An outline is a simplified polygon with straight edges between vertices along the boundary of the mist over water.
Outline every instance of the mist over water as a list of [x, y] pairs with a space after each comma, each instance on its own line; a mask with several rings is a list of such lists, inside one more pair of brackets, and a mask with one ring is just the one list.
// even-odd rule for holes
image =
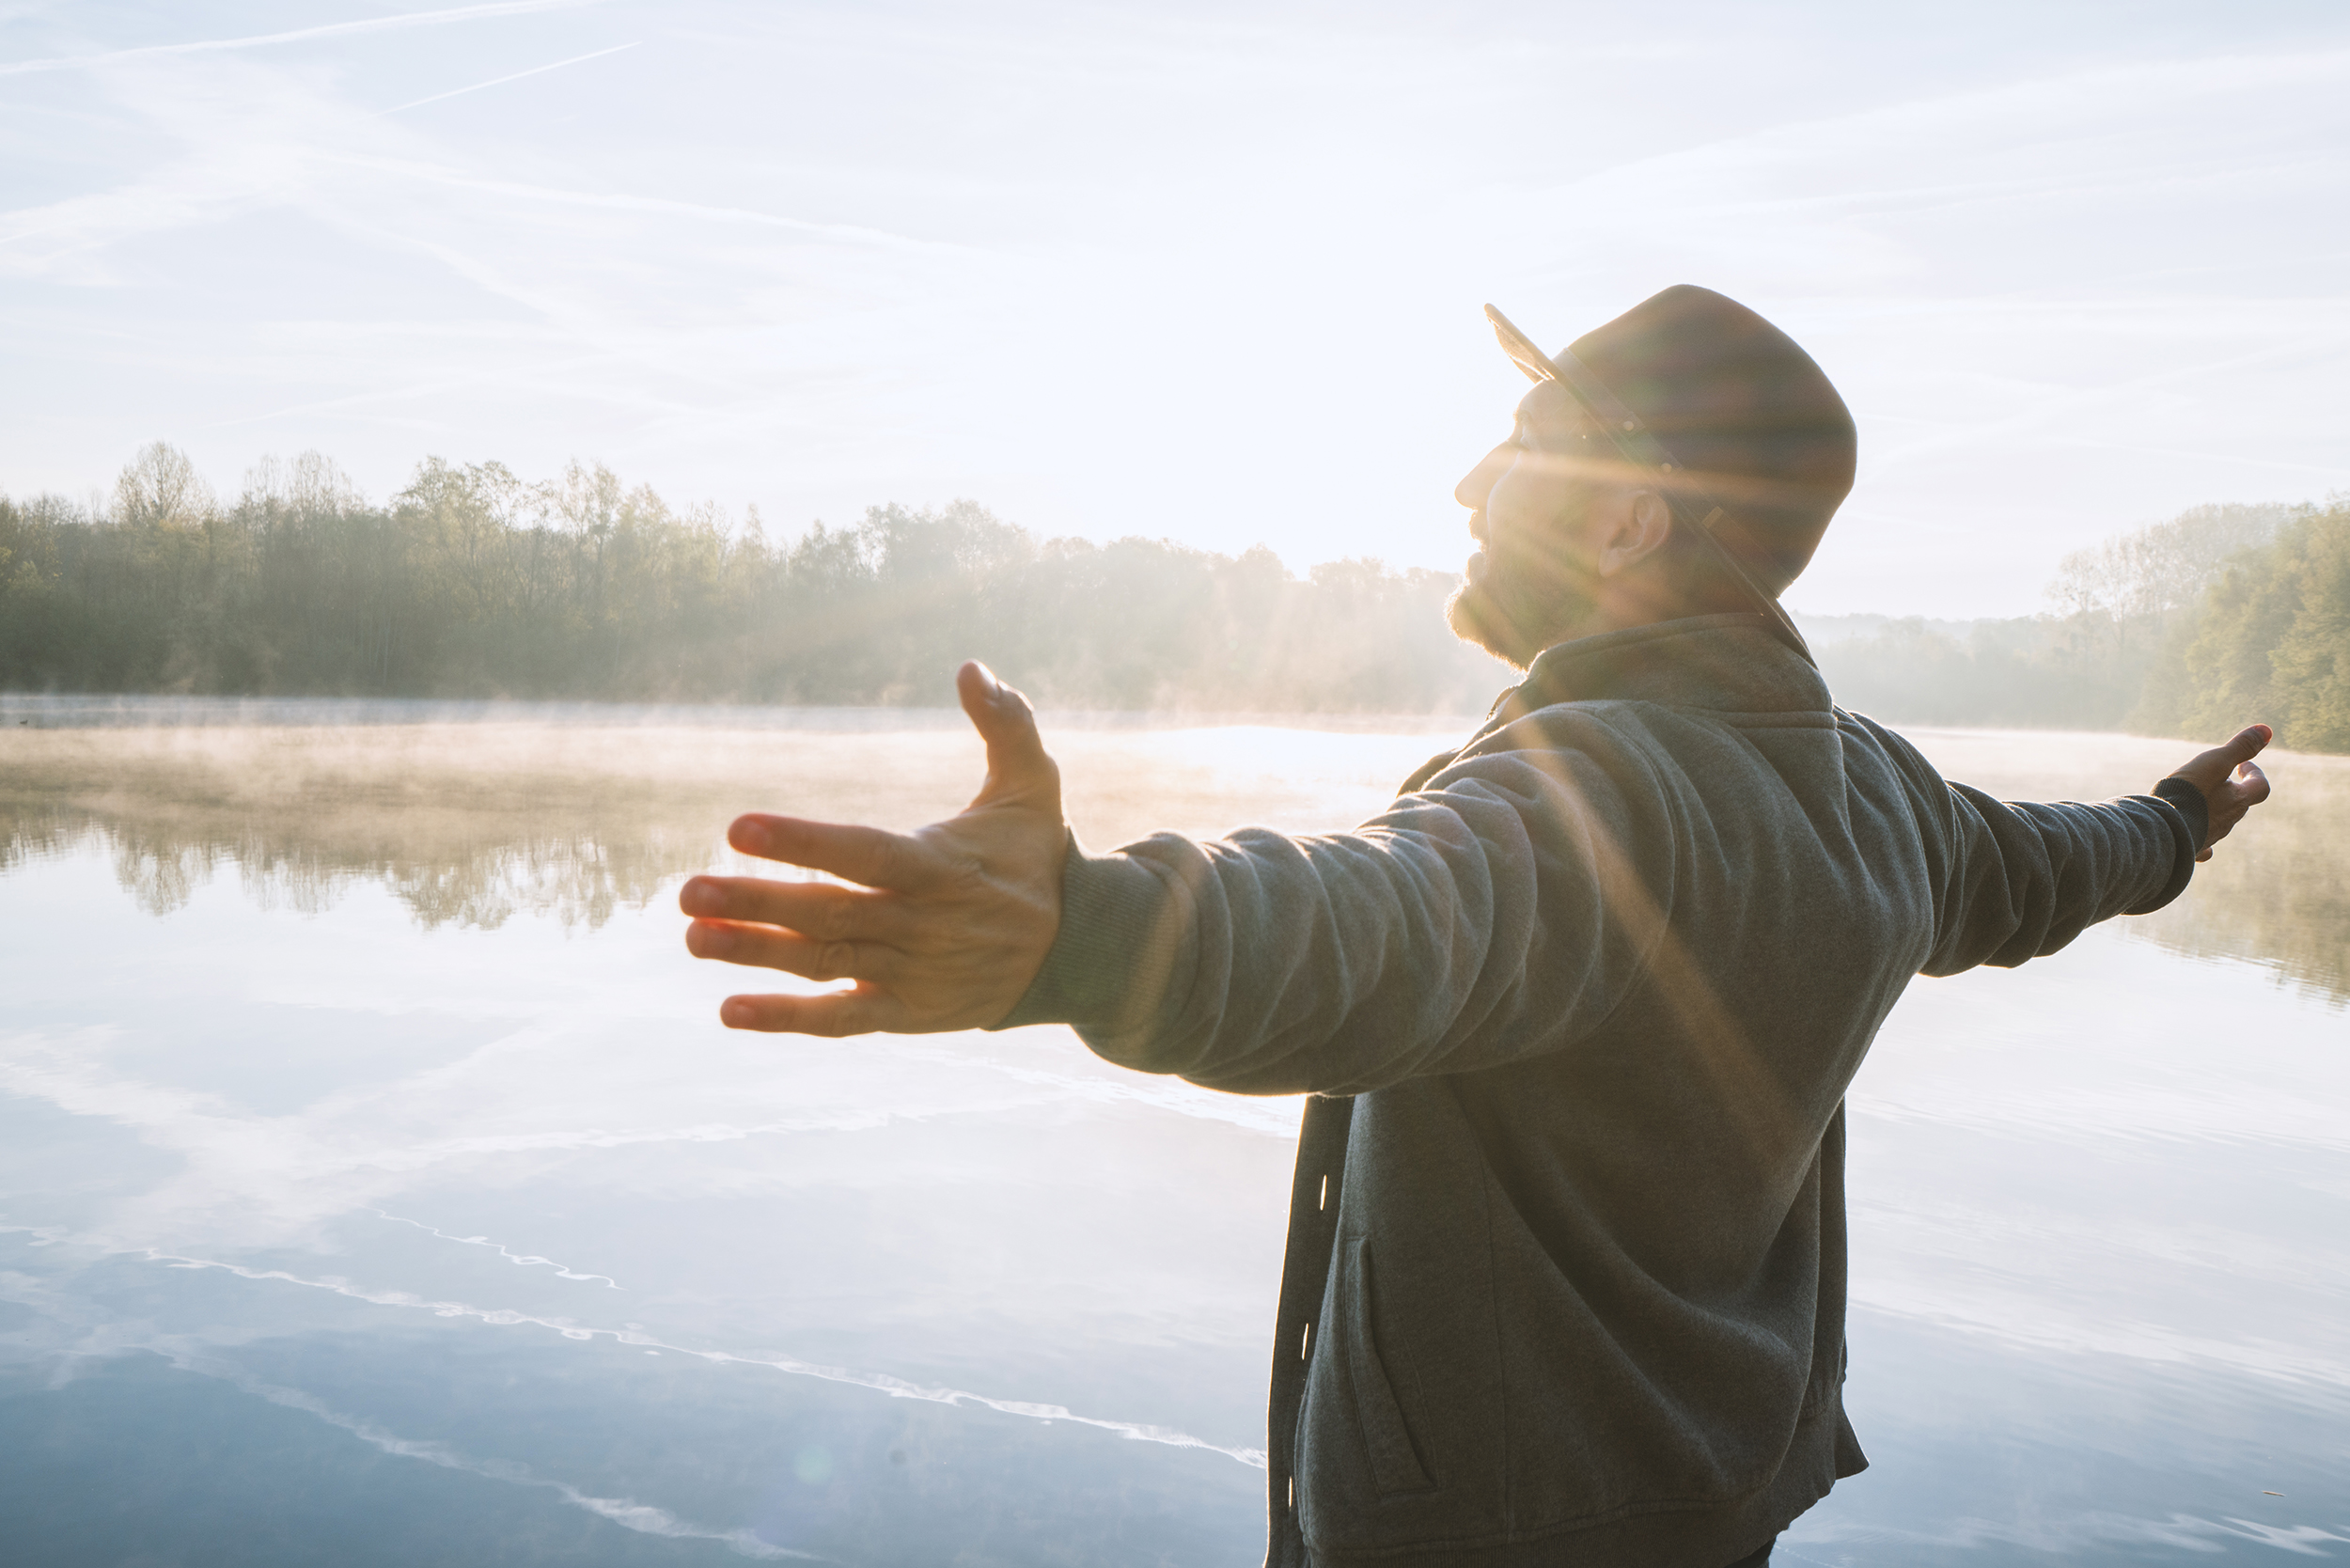
[[[166, 708], [12, 700], [0, 737], [0, 1515], [48, 1561], [494, 1561], [1238, 1562], [1261, 1543], [1262, 1388], [1297, 1105], [1213, 1094], [1100, 1064], [1063, 1029], [829, 1043], [729, 1035], [713, 1016], [737, 977], [684, 957], [672, 892], [694, 870], [748, 866], [722, 847], [726, 821], [751, 808], [910, 826], [957, 808], [979, 784], [979, 745], [949, 713], [334, 704]], [[2053, 961], [1913, 986], [1853, 1090], [1853, 1413], [1874, 1466], [1798, 1523], [1784, 1550], [1793, 1563], [2194, 1562], [2350, 1555], [2350, 851], [2331, 830], [2350, 802], [2350, 760], [2279, 757], [2277, 794], [2169, 911], [2095, 930]], [[1362, 818], [1468, 721], [1089, 723], [1046, 717], [1080, 838], [1100, 849], [1153, 829], [1338, 828]], [[1914, 736], [1950, 775], [2011, 796], [2098, 796], [2142, 788], [2184, 758], [2175, 742], [1940, 730]]]

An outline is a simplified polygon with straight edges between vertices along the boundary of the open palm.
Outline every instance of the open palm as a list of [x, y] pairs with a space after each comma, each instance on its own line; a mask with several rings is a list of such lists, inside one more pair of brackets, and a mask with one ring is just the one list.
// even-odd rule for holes
[[720, 1019], [732, 1027], [835, 1036], [877, 1031], [914, 1033], [984, 1027], [1007, 1016], [1033, 980], [1058, 934], [1067, 839], [1058, 767], [1043, 748], [1027, 701], [978, 663], [965, 663], [956, 674], [961, 704], [986, 745], [988, 768], [983, 787], [963, 813], [909, 834], [764, 814], [741, 816], [729, 827], [728, 842], [744, 854], [829, 874], [846, 883], [697, 875], [681, 890], [681, 909], [691, 917], [686, 945], [697, 957], [775, 969], [818, 980], [853, 980], [853, 988], [814, 995], [748, 994], [728, 997]]

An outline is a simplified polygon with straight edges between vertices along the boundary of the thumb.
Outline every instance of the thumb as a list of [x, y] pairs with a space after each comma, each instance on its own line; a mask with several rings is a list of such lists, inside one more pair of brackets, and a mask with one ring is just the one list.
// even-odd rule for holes
[[2189, 779], [2209, 797], [2226, 783], [2235, 769], [2262, 751], [2270, 742], [2273, 732], [2267, 725], [2256, 724], [2248, 727], [2220, 745], [2199, 754], [2179, 769], [2175, 776]]
[[969, 660], [957, 672], [957, 689], [962, 707], [986, 745], [989, 776], [980, 799], [1026, 794], [1040, 788], [1048, 792], [1052, 808], [1058, 810], [1058, 771], [1043, 745], [1029, 704], [1020, 692], [1003, 684], [983, 664]]
[[2264, 748], [2273, 737], [2273, 731], [2265, 724], [2256, 724], [2246, 728], [2217, 749], [2225, 759], [2231, 771], [2236, 766], [2248, 761]]

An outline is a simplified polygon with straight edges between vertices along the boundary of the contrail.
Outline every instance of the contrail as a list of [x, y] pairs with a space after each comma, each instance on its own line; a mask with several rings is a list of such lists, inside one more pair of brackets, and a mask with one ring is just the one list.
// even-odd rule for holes
[[464, 1455], [440, 1440], [404, 1438], [366, 1419], [342, 1413], [302, 1389], [263, 1382], [231, 1362], [190, 1349], [184, 1337], [169, 1335], [118, 1348], [147, 1350], [168, 1358], [179, 1370], [225, 1381], [244, 1393], [310, 1416], [341, 1430], [389, 1456], [417, 1461], [513, 1485], [547, 1488], [559, 1494], [566, 1502], [630, 1530], [663, 1538], [718, 1542], [743, 1556], [769, 1560], [827, 1560], [809, 1553], [767, 1543], [747, 1528], [721, 1530], [684, 1520], [670, 1511], [625, 1497], [599, 1497], [559, 1481], [538, 1476], [530, 1467], [509, 1461], [481, 1461]]
[[600, 50], [415, 100], [380, 112], [385, 116], [487, 88], [637, 47], [640, 40]]
[[601, 1281], [615, 1290], [622, 1289], [607, 1275], [576, 1272], [555, 1261], [541, 1256], [514, 1254], [503, 1245], [484, 1236], [461, 1237], [448, 1234], [420, 1221], [390, 1215], [377, 1207], [369, 1211], [385, 1220], [411, 1226], [428, 1232], [437, 1238], [464, 1245], [491, 1247], [507, 1261], [517, 1265], [543, 1265], [553, 1268], [558, 1277], [568, 1280]]
[[426, 180], [449, 188], [548, 203], [760, 226], [839, 243], [862, 244], [911, 253], [983, 257], [988, 253], [959, 243], [916, 239], [870, 227], [803, 220], [748, 209], [715, 206], [669, 198], [572, 190], [472, 177], [415, 161], [343, 156], [329, 160], [341, 165]]
[[124, 1247], [118, 1250], [180, 1270], [217, 1270], [255, 1282], [282, 1282], [374, 1305], [427, 1311], [445, 1319], [470, 1318], [497, 1326], [525, 1325], [553, 1330], [571, 1341], [590, 1341], [605, 1337], [619, 1343], [698, 1358], [712, 1364], [766, 1368], [779, 1372], [868, 1388], [892, 1397], [952, 1405], [975, 1405], [1046, 1422], [1062, 1421], [1112, 1432], [1119, 1437], [1216, 1452], [1260, 1470], [1267, 1465], [1265, 1450], [1220, 1445], [1170, 1427], [1077, 1414], [1061, 1405], [997, 1398], [952, 1388], [918, 1384], [891, 1374], [805, 1361], [791, 1356], [735, 1353], [672, 1343], [639, 1329], [582, 1326], [573, 1319], [546, 1317], [505, 1309], [487, 1309], [460, 1301], [429, 1299], [402, 1290], [367, 1290], [338, 1277], [312, 1278], [149, 1247]]
[[321, 25], [285, 32], [231, 39], [151, 45], [88, 55], [64, 56], [0, 63], [0, 76], [90, 67], [151, 56], [264, 47], [326, 38], [573, 8], [599, 0], [496, 0], [493, 3]]

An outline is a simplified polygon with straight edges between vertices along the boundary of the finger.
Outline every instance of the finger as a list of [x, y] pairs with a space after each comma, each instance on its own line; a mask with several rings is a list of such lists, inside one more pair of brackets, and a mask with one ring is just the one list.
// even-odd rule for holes
[[789, 882], [764, 878], [704, 876], [692, 877], [680, 890], [680, 910], [693, 917], [785, 927], [818, 941], [857, 940], [897, 942], [911, 934], [912, 916], [899, 895], [813, 882]]
[[687, 949], [696, 957], [746, 965], [773, 968], [823, 982], [844, 979], [887, 983], [898, 978], [903, 955], [884, 944], [839, 941], [816, 941], [776, 927], [719, 920], [696, 920], [687, 930]]
[[1003, 683], [982, 664], [970, 660], [957, 671], [957, 690], [963, 708], [987, 746], [989, 779], [985, 794], [994, 798], [1048, 789], [1058, 802], [1058, 772], [1044, 747], [1035, 723], [1033, 710], [1023, 695]]
[[743, 995], [728, 997], [721, 1006], [720, 1019], [728, 1027], [770, 1032], [793, 1032], [830, 1038], [884, 1030], [901, 1030], [908, 1021], [903, 1003], [885, 991], [860, 986], [853, 990], [813, 996], [779, 995]]
[[2237, 778], [2224, 782], [2213, 796], [2208, 840], [2212, 845], [2227, 837], [2250, 810], [2268, 796], [2271, 789], [2264, 775], [2256, 764], [2246, 762], [2237, 769]]
[[728, 842], [741, 853], [831, 873], [865, 886], [913, 891], [938, 876], [937, 855], [911, 838], [866, 826], [814, 822], [789, 817], [754, 813], [738, 818], [729, 827]]

